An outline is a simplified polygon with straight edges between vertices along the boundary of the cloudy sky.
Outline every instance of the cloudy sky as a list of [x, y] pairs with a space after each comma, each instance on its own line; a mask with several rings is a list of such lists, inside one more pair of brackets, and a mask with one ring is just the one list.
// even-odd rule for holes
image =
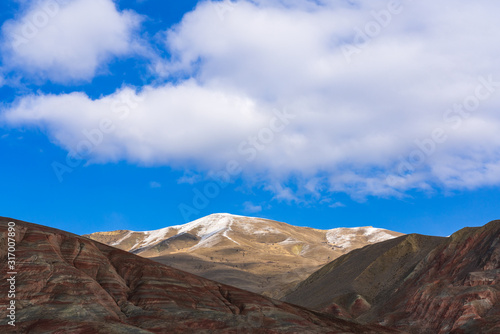
[[480, 225], [499, 217], [500, 181], [500, 24], [497, 18], [500, 6], [490, 1], [267, 0], [209, 1], [111, 0], [10, 0], [0, 4], [0, 147], [2, 156], [0, 214], [81, 233], [115, 229], [147, 230], [187, 222], [218, 211], [264, 217], [312, 227], [325, 228], [374, 225], [407, 233], [446, 235], [464, 226]]

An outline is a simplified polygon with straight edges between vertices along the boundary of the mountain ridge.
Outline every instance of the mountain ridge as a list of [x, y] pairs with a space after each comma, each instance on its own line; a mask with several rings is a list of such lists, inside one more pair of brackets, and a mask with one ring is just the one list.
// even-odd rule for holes
[[182, 225], [169, 226], [158, 230], [141, 232], [122, 230], [107, 232], [99, 232], [84, 236], [107, 244], [201, 276], [279, 299], [292, 287], [324, 264], [356, 248], [372, 243], [402, 235], [401, 233], [371, 227], [341, 228], [326, 230], [297, 226], [267, 219], [226, 214], [213, 214]]
[[[318, 229], [305, 226], [297, 226], [282, 222], [264, 218], [237, 215], [226, 213], [216, 213], [198, 219], [185, 224], [169, 226], [155, 230], [144, 231], [124, 230], [95, 232], [90, 234], [84, 234], [85, 237], [93, 236], [93, 237], [101, 235], [105, 236], [118, 234], [123, 235], [121, 239], [113, 243], [117, 246], [126, 239], [134, 234], [148, 234], [149, 238], [142, 243], [136, 244], [128, 250], [134, 252], [140, 252], [149, 246], [153, 245], [157, 242], [161, 241], [173, 230], [178, 230], [177, 234], [181, 234], [190, 229], [207, 228], [212, 222], [216, 227], [207, 233], [201, 238], [209, 238], [219, 232], [230, 232], [233, 221], [223, 220], [226, 219], [241, 218], [245, 219], [251, 223], [252, 220], [265, 221], [274, 224], [282, 224], [292, 228], [298, 228], [309, 229], [315, 231], [324, 231], [330, 243], [334, 243], [334, 240], [343, 238], [335, 238], [336, 234], [340, 235], [342, 231], [361, 231], [366, 230], [368, 236], [375, 235], [376, 239], [371, 242], [374, 242], [386, 240], [383, 235], [378, 235], [375, 234], [388, 232], [396, 233], [402, 235], [401, 233], [391, 231], [381, 228], [375, 228], [372, 226], [348, 227], [339, 227], [331, 229]], [[237, 244], [239, 243], [224, 234], [225, 237]], [[140, 248], [136, 247], [143, 246]]]

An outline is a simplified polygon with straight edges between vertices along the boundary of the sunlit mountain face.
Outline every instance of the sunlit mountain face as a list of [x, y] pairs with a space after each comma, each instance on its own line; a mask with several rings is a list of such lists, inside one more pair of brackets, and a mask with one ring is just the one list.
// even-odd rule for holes
[[213, 214], [183, 225], [173, 226], [154, 231], [140, 232], [122, 230], [107, 232], [98, 232], [86, 236], [92, 239], [174, 267], [204, 277], [276, 298], [282, 297], [293, 287], [325, 264], [352, 250], [371, 244], [397, 237], [402, 233], [370, 227], [348, 228], [340, 228], [329, 230], [322, 230], [295, 226], [280, 222], [265, 219], [227, 214]]

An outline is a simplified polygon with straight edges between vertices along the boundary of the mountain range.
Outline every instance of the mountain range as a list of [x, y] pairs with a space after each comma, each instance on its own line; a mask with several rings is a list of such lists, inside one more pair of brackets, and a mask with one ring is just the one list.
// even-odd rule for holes
[[226, 214], [213, 214], [186, 224], [168, 227], [154, 231], [139, 232], [124, 230], [93, 233], [86, 237], [109, 245], [203, 277], [275, 298], [281, 298], [292, 288], [327, 263], [355, 249], [371, 244], [401, 236], [401, 233], [371, 227], [343, 228], [324, 230], [295, 226], [272, 220]]
[[[465, 228], [445, 238], [413, 234], [403, 235], [399, 233], [368, 227], [350, 229], [316, 230], [263, 219], [221, 214], [215, 214], [187, 224], [146, 232], [120, 231], [95, 233], [85, 237], [43, 226], [0, 217], [0, 261], [3, 268], [7, 267], [7, 240], [8, 222], [16, 223], [16, 305], [17, 333], [345, 333], [476, 334], [500, 334], [500, 221], [493, 221], [481, 227]], [[0, 299], [0, 333], [12, 331], [8, 323], [5, 294]], [[269, 288], [262, 287], [267, 296], [246, 290], [246, 286], [259, 287], [250, 283], [253, 278], [263, 279], [267, 274]], [[205, 278], [164, 264], [170, 261], [176, 265], [198, 270], [205, 275], [230, 280], [231, 284]], [[1, 292], [9, 289], [8, 275], [4, 270], [0, 283]], [[280, 300], [268, 296], [280, 294]]]
[[106, 334], [189, 333], [361, 333], [371, 334], [400, 332], [377, 325], [363, 325], [296, 306], [193, 275], [107, 245], [63, 231], [43, 226], [0, 217], [0, 261], [2, 268], [7, 268], [8, 222], [15, 222], [16, 288], [15, 328], [9, 325], [7, 292], [10, 284], [6, 270], [1, 271], [0, 290], [2, 294], [0, 301], [0, 333], [81, 334], [98, 333]]

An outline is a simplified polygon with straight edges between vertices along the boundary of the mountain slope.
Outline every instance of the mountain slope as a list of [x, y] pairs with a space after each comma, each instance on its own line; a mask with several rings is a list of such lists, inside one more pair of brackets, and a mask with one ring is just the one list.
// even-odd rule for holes
[[354, 249], [377, 242], [400, 236], [400, 233], [369, 227], [322, 230], [294, 226], [271, 220], [223, 214], [214, 214], [189, 223], [148, 232], [120, 231], [95, 233], [85, 236], [92, 239], [154, 260], [204, 277], [240, 287], [247, 290], [277, 298], [283, 296], [287, 291], [326, 263]]
[[408, 276], [404, 285], [381, 308], [380, 313], [372, 318], [383, 315], [384, 323], [416, 333], [412, 328], [420, 328], [419, 333], [489, 333], [500, 333], [500, 221], [494, 221], [480, 228], [465, 228], [455, 233], [442, 244], [437, 247], [424, 259], [420, 262], [412, 273]]
[[282, 300], [337, 315], [355, 318], [366, 323], [379, 323], [417, 334], [434, 333], [500, 333], [500, 221], [494, 221], [480, 228], [467, 228], [457, 232], [448, 238], [440, 238], [416, 235], [408, 235], [356, 250], [335, 260], [313, 274]]
[[418, 263], [433, 249], [442, 242], [445, 238], [431, 237], [413, 234], [386, 241], [355, 250], [335, 260], [317, 271], [296, 287], [294, 291], [287, 295], [283, 300], [306, 307], [332, 313], [338, 312], [337, 306], [342, 307], [351, 317], [357, 317], [369, 311], [396, 291]]
[[[308, 310], [189, 274], [109, 246], [59, 230], [14, 220], [16, 224], [16, 322], [15, 332], [24, 333], [196, 333], [395, 333], [380, 326], [365, 326], [315, 313]], [[7, 268], [7, 223], [12, 219], [0, 218], [0, 266]], [[1, 298], [0, 317], [0, 333], [8, 332], [14, 329], [7, 324], [7, 301], [5, 295]], [[1, 273], [0, 291], [8, 291], [7, 275], [5, 270]]]

